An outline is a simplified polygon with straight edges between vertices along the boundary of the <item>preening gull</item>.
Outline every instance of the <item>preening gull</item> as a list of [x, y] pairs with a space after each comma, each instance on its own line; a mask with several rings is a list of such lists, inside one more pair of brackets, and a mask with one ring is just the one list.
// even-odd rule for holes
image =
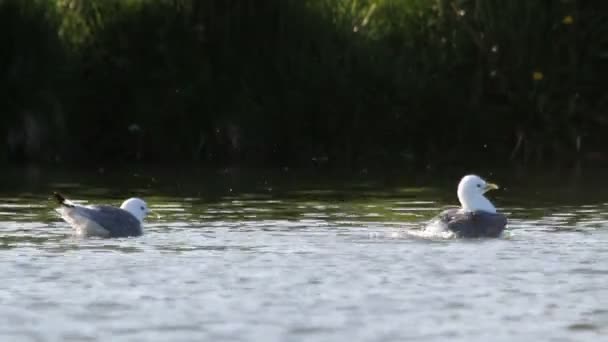
[[442, 212], [439, 215], [431, 224], [438, 225], [443, 229], [447, 229], [453, 232], [458, 236], [467, 238], [484, 237], [499, 237], [505, 228], [507, 223], [507, 219], [505, 215], [498, 213], [495, 207], [484, 195], [487, 191], [491, 190], [498, 189], [497, 185], [487, 182], [480, 177], [475, 175], [468, 175], [462, 178], [458, 186], [457, 195], [462, 207], [449, 209]]
[[121, 237], [138, 236], [143, 234], [142, 225], [143, 220], [149, 212], [147, 204], [142, 200], [138, 198], [131, 198], [123, 202], [120, 208], [112, 206], [104, 205], [85, 206], [76, 204], [66, 199], [60, 193], [53, 193], [54, 197], [61, 206], [57, 209], [62, 218], [73, 227], [78, 235], [87, 236], [112, 237]]

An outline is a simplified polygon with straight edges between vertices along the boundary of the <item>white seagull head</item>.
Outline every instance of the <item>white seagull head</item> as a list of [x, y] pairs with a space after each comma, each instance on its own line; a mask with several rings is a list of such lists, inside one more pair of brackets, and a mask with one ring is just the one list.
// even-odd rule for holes
[[458, 186], [457, 194], [463, 210], [468, 211], [483, 211], [492, 213], [496, 213], [496, 209], [494, 206], [484, 195], [487, 191], [500, 188], [496, 184], [490, 183], [476, 175], [468, 175], [462, 178]]
[[130, 198], [123, 202], [120, 208], [130, 213], [134, 216], [141, 222], [143, 222], [143, 220], [147, 215], [150, 211], [145, 201], [141, 199], [137, 198]]

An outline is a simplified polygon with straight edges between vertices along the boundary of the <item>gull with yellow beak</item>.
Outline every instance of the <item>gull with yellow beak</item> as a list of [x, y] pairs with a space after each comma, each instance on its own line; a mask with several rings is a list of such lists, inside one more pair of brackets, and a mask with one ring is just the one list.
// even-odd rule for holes
[[468, 175], [462, 178], [458, 186], [457, 196], [461, 204], [461, 208], [455, 208], [446, 210], [439, 214], [435, 222], [444, 229], [448, 229], [460, 237], [470, 238], [481, 237], [499, 237], [507, 225], [507, 219], [505, 215], [497, 212], [495, 206], [483, 195], [490, 190], [498, 189], [497, 185], [486, 181], [477, 175]]

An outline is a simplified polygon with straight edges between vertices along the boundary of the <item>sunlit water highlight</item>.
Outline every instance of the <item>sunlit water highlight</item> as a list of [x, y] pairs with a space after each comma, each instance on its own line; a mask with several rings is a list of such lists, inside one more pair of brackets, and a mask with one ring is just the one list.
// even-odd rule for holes
[[[324, 186], [272, 184], [245, 191], [221, 178], [215, 186], [226, 189], [207, 196], [202, 188], [171, 192], [172, 186], [160, 184], [151, 187], [110, 189], [97, 183], [63, 184], [51, 183], [38, 187], [7, 190], [0, 200], [0, 341], [399, 341], [408, 340], [431, 341], [599, 341], [608, 333], [608, 194], [577, 203], [559, 202], [548, 187], [497, 193], [494, 200], [510, 219], [509, 229], [501, 239], [460, 240], [444, 234], [430, 234], [420, 229], [439, 211], [454, 202], [454, 195], [447, 189], [362, 186]], [[84, 202], [120, 203], [124, 193], [141, 193], [156, 214], [149, 217], [143, 237], [124, 239], [81, 239], [73, 236], [69, 227], [55, 215], [47, 193], [57, 188]], [[528, 199], [539, 190], [546, 198]]]

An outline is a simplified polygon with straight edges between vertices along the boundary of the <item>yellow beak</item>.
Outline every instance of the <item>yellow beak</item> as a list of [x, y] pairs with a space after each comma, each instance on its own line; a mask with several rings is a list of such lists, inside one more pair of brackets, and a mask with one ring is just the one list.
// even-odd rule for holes
[[485, 192], [492, 190], [496, 190], [499, 189], [499, 186], [493, 183], [486, 182], [484, 189], [484, 193]]

